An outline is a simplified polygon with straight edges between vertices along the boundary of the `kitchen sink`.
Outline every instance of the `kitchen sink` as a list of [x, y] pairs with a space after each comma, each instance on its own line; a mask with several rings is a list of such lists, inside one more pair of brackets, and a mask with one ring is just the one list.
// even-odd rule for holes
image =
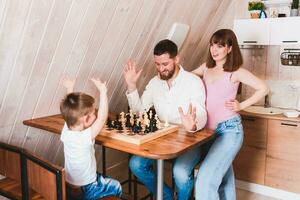
[[272, 115], [281, 114], [285, 111], [279, 108], [270, 107], [256, 106], [250, 106], [246, 108], [245, 107], [244, 111], [257, 114], [261, 114]]

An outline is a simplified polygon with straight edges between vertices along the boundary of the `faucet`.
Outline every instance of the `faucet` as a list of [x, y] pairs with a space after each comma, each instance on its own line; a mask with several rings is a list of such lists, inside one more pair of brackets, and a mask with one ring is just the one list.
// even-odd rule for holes
[[265, 109], [266, 108], [271, 107], [270, 101], [270, 97], [268, 93], [265, 97], [264, 104]]

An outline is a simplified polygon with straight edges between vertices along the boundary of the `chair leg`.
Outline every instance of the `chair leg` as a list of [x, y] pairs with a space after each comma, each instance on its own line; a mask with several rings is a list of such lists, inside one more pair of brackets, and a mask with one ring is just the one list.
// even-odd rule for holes
[[134, 181], [133, 179], [134, 189], [133, 188], [134, 191], [134, 200], [137, 200], [137, 179], [135, 175], [133, 175], [134, 179], [133, 177]]

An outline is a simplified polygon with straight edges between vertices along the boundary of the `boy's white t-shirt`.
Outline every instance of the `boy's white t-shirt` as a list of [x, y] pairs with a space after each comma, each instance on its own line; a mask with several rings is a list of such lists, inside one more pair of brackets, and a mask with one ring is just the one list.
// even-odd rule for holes
[[95, 151], [94, 147], [95, 139], [92, 138], [92, 132], [90, 127], [82, 131], [71, 131], [65, 123], [61, 136], [61, 140], [64, 145], [65, 168], [66, 174], [66, 179], [69, 183], [77, 186], [81, 186], [86, 185], [95, 181], [97, 176], [96, 171], [96, 166]]

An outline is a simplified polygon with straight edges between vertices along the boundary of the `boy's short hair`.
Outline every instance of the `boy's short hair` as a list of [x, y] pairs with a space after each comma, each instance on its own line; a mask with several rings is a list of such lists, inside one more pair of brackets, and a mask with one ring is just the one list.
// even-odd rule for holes
[[78, 119], [88, 114], [93, 111], [94, 107], [94, 103], [95, 101], [93, 97], [84, 93], [78, 92], [68, 94], [61, 102], [60, 105], [60, 109], [61, 113], [69, 128], [72, 126], [76, 125], [78, 123]]
[[178, 52], [178, 48], [176, 44], [172, 41], [168, 39], [164, 39], [157, 43], [154, 49], [154, 55], [159, 56], [163, 54], [168, 53], [171, 59], [172, 58], [173, 58], [177, 56]]

